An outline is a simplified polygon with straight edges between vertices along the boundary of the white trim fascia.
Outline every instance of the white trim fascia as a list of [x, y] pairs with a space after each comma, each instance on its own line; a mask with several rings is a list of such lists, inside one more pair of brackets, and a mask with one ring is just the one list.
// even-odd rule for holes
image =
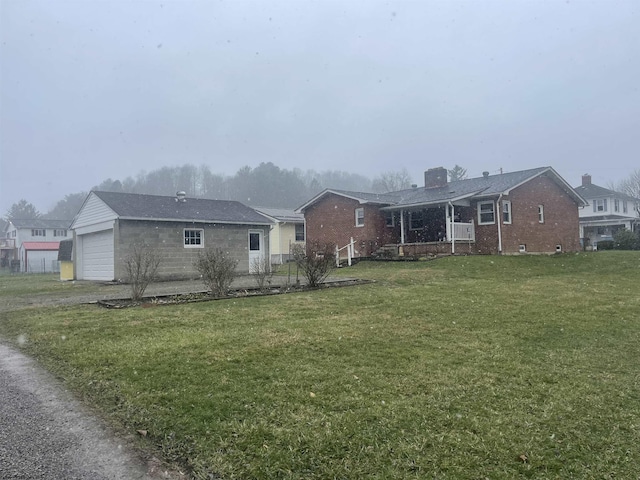
[[145, 221], [168, 222], [188, 223], [199, 224], [219, 224], [259, 226], [271, 226], [276, 222], [264, 222], [266, 223], [259, 222], [237, 221], [223, 221], [212, 219], [201, 220], [184, 218], [166, 218], [144, 217], [125, 217], [123, 216], [118, 218], [121, 220], [134, 221]]
[[377, 201], [367, 200], [353, 195], [349, 195], [342, 192], [330, 189], [326, 189], [321, 192], [301, 206], [294, 210], [295, 213], [304, 213], [304, 209], [311, 205], [325, 196], [329, 194], [333, 194], [339, 196], [357, 201], [361, 204], [386, 204], [391, 202]]
[[[478, 192], [474, 192], [449, 199], [442, 199], [436, 200], [429, 202], [417, 202], [412, 204], [408, 204], [394, 205], [386, 207], [380, 208], [381, 211], [396, 211], [418, 207], [424, 206], [445, 205], [449, 203], [454, 203], [455, 206], [471, 206], [471, 198]], [[465, 202], [456, 204], [453, 202], [461, 202], [463, 201]]]
[[77, 235], [83, 235], [113, 229], [115, 225], [115, 220], [110, 220], [98, 223], [73, 229]]

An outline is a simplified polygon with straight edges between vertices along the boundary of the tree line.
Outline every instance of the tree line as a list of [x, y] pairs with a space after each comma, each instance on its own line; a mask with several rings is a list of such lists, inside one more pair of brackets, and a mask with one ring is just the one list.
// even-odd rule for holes
[[[360, 174], [341, 171], [322, 171], [294, 169], [290, 170], [280, 168], [272, 163], [262, 163], [255, 167], [244, 166], [231, 176], [214, 173], [206, 165], [196, 166], [189, 164], [172, 167], [164, 167], [148, 172], [141, 172], [135, 177], [130, 176], [122, 180], [108, 178], [90, 190], [159, 195], [174, 195], [179, 191], [184, 191], [187, 196], [210, 199], [239, 201], [247, 205], [275, 208], [296, 208], [326, 188], [354, 191], [382, 193], [411, 187], [411, 178], [406, 170], [386, 172], [372, 179]], [[4, 221], [15, 218], [26, 219], [38, 218], [62, 220], [71, 220], [79, 210], [88, 193], [83, 191], [68, 194], [46, 213], [39, 212], [34, 205], [23, 199], [13, 205], [4, 216]]]

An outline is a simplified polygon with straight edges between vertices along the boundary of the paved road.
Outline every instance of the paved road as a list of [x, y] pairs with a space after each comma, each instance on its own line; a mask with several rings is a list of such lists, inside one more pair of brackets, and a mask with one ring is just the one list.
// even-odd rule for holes
[[33, 361], [16, 351], [0, 343], [0, 478], [4, 480], [12, 479], [83, 480], [134, 480], [141, 479], [182, 478], [177, 472], [165, 472], [156, 460], [145, 462], [132, 451], [130, 440], [115, 437], [81, 405], [76, 401], [49, 375], [38, 367]]

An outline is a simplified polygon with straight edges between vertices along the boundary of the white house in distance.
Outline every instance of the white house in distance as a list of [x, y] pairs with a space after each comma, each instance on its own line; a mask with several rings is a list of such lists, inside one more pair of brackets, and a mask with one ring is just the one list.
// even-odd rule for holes
[[11, 265], [15, 271], [27, 273], [44, 273], [59, 272], [58, 255], [59, 244], [61, 240], [72, 238], [68, 220], [51, 220], [39, 219], [14, 219], [9, 222], [5, 231], [5, 243], [8, 248], [2, 248], [3, 264]]
[[585, 173], [582, 177], [582, 184], [574, 189], [589, 203], [579, 210], [580, 235], [587, 248], [596, 248], [599, 241], [613, 240], [613, 236], [619, 229], [627, 229], [634, 232], [640, 230], [640, 200], [622, 193], [592, 184], [591, 175]]
[[272, 208], [260, 207], [252, 207], [257, 211], [271, 219], [274, 223], [270, 232], [270, 261], [272, 265], [283, 264], [292, 258], [291, 249], [293, 245], [305, 245], [305, 230], [304, 215], [300, 213], [295, 213], [293, 209]]

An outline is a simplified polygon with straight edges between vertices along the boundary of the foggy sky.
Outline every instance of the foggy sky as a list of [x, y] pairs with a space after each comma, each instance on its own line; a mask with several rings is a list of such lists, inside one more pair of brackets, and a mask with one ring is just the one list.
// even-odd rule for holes
[[573, 187], [579, 185], [581, 173], [591, 173], [594, 183], [605, 187], [626, 177], [640, 166], [640, 11], [639, 1], [377, 1], [373, 0], [135, 1], [0, 0], [0, 216], [23, 197], [44, 213], [66, 194], [86, 190], [108, 178], [121, 179], [165, 166], [207, 164], [214, 173], [234, 174], [240, 167], [270, 161], [282, 168], [348, 171], [370, 176], [405, 167], [419, 185], [425, 168], [463, 166], [471, 176], [552, 165]]

